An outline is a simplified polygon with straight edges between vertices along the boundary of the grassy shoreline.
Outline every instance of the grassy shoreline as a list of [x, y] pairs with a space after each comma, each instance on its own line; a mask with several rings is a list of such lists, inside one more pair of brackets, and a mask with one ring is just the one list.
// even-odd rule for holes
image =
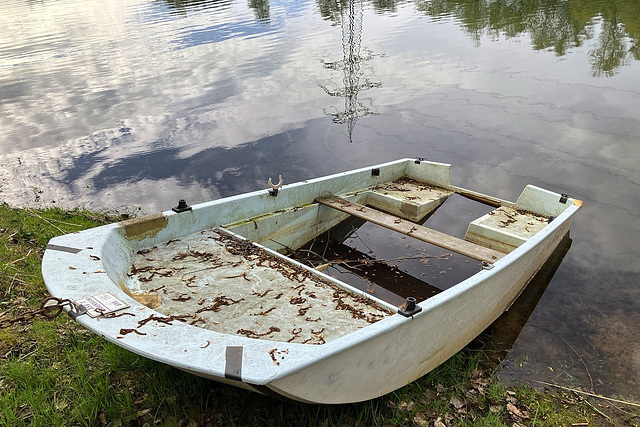
[[[245, 425], [352, 425], [375, 426], [402, 425], [434, 426], [471, 425], [485, 426], [522, 425], [538, 426], [607, 425], [606, 419], [574, 394], [544, 392], [524, 386], [508, 388], [491, 374], [492, 367], [482, 363], [482, 351], [466, 348], [426, 376], [388, 395], [364, 403], [345, 405], [305, 405], [280, 401], [197, 377], [133, 354], [103, 340], [82, 328], [64, 315], [52, 320], [35, 320], [0, 330], [0, 425], [68, 425], [101, 426], [135, 425], [148, 426]], [[40, 262], [46, 243], [54, 236], [116, 221], [122, 218], [94, 212], [53, 208], [36, 210], [11, 208], [0, 204], [0, 319], [12, 318], [39, 306], [40, 300], [48, 295], [40, 274]], [[634, 425], [638, 418], [623, 415], [619, 420]]]

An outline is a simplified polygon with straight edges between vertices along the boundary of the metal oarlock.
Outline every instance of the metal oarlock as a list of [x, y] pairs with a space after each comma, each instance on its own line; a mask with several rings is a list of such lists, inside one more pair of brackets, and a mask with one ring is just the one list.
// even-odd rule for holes
[[279, 181], [277, 185], [273, 185], [271, 178], [268, 179], [268, 185], [272, 188], [269, 190], [269, 194], [275, 197], [279, 194], [278, 193], [279, 188], [281, 188], [283, 184], [283, 180], [281, 175], [279, 175]]
[[418, 306], [416, 303], [416, 299], [413, 297], [408, 297], [407, 296], [406, 301], [404, 308], [398, 309], [398, 313], [406, 317], [411, 317], [416, 314], [422, 311], [422, 307]]
[[179, 213], [187, 211], [192, 210], [192, 208], [190, 205], [189, 207], [187, 203], [184, 199], [180, 199], [178, 205], [178, 206], [172, 208], [172, 211]]

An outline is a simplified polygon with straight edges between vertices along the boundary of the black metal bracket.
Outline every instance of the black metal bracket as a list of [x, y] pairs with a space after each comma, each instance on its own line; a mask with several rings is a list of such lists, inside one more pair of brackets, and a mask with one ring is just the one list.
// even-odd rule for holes
[[372, 176], [379, 176], [380, 174], [380, 170], [379, 168], [375, 168], [373, 169], [372, 170]]
[[548, 219], [548, 223], [550, 223], [557, 217], [553, 216], [550, 216]]
[[415, 160], [415, 164], [419, 164], [426, 159], [423, 159], [425, 158], [419, 157]]
[[566, 204], [567, 201], [570, 196], [571, 198], [571, 196], [565, 193], [562, 193], [559, 202], [565, 204]]
[[416, 303], [416, 299], [413, 297], [407, 297], [406, 302], [404, 308], [399, 308], [398, 313], [405, 317], [411, 317], [416, 314], [422, 311], [422, 307], [418, 306]]
[[494, 268], [494, 265], [489, 263], [485, 261], [482, 261], [481, 265], [483, 270], [490, 270]]
[[269, 190], [268, 191], [271, 196], [277, 197], [279, 188], [273, 188]]
[[179, 200], [178, 206], [172, 208], [172, 211], [179, 213], [192, 210], [192, 207], [187, 205], [186, 201], [184, 199], [180, 199], [182, 200]]

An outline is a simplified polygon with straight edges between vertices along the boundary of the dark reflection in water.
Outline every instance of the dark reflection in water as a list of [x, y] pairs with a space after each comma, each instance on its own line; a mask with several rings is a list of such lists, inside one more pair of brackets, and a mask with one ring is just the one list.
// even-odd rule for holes
[[[578, 351], [596, 381], [596, 392], [640, 398], [640, 295], [637, 284], [640, 273], [640, 144], [640, 6], [636, 0], [435, 0], [431, 1], [357, 0], [239, 0], [199, 1], [143, 0], [27, 2], [11, 0], [0, 5], [0, 200], [15, 204], [39, 204], [104, 208], [140, 207], [147, 212], [169, 209], [180, 198], [196, 203], [266, 187], [266, 178], [282, 175], [287, 183], [405, 157], [419, 156], [453, 164], [454, 183], [514, 201], [527, 183], [575, 195], [586, 201], [572, 228], [573, 245], [544, 292], [504, 363], [511, 376], [585, 384], [584, 367], [566, 342]], [[393, 293], [402, 297], [418, 282], [455, 284], [466, 268], [448, 270], [444, 260], [434, 260], [429, 268], [409, 260], [390, 269], [379, 265], [379, 273], [402, 277]], [[452, 198], [426, 224], [459, 236], [478, 211], [457, 225], [450, 221], [463, 208]], [[379, 242], [378, 256], [389, 258], [415, 248], [363, 226], [358, 237]], [[355, 257], [368, 254], [357, 238], [346, 242]]]
[[248, 3], [249, 7], [253, 9], [257, 20], [262, 21], [269, 24], [270, 12], [270, 6], [268, 0], [249, 0]]
[[353, 131], [358, 119], [375, 113], [358, 99], [358, 94], [362, 91], [376, 87], [380, 87], [380, 83], [371, 83], [368, 78], [362, 78], [363, 82], [361, 84], [361, 63], [371, 59], [371, 53], [366, 56], [361, 56], [361, 42], [363, 19], [362, 0], [348, 1], [346, 7], [340, 8], [340, 23], [342, 34], [343, 60], [333, 62], [324, 62], [324, 66], [329, 69], [343, 72], [344, 87], [333, 89], [321, 83], [320, 85], [329, 96], [345, 98], [345, 106], [343, 111], [329, 114], [333, 117], [334, 123], [347, 124], [348, 138], [349, 143], [353, 142]]
[[[491, 40], [517, 38], [526, 34], [531, 40], [532, 48], [536, 50], [552, 50], [559, 56], [566, 55], [571, 48], [582, 46], [587, 40], [596, 39], [598, 43], [587, 52], [595, 77], [612, 76], [618, 69], [634, 60], [640, 60], [640, 3], [627, 0], [577, 0], [569, 1], [523, 0], [498, 1], [493, 0], [431, 0], [414, 2], [418, 10], [435, 19], [448, 19], [453, 17], [478, 47], [487, 37]], [[345, 0], [339, 1], [318, 0], [319, 9], [322, 16], [337, 23], [344, 20], [344, 11], [353, 7], [355, 2]], [[399, 0], [371, 0], [372, 7], [380, 13], [396, 12]]]
[[154, 0], [170, 9], [170, 13], [175, 13], [185, 15], [191, 11], [196, 11], [211, 8], [227, 8], [231, 4], [231, 0]]
[[[508, 358], [506, 362], [502, 362], [519, 337], [557, 270], [571, 247], [572, 241], [568, 234], [561, 241], [555, 250], [509, 309], [501, 316], [486, 330], [481, 338], [489, 358], [496, 362], [501, 362], [505, 365], [509, 365], [514, 362]], [[521, 376], [521, 372], [515, 369], [516, 375]]]
[[612, 76], [618, 68], [640, 58], [640, 3], [624, 0], [578, 0], [570, 1], [522, 0], [506, 1], [484, 0], [437, 0], [418, 3], [418, 9], [433, 17], [448, 16], [455, 16], [471, 38], [479, 45], [485, 34], [494, 39], [518, 37], [523, 34], [528, 34], [533, 48], [537, 50], [550, 49], [560, 56], [565, 55], [569, 49], [583, 45], [586, 40], [595, 38], [599, 41], [588, 53], [594, 76]]

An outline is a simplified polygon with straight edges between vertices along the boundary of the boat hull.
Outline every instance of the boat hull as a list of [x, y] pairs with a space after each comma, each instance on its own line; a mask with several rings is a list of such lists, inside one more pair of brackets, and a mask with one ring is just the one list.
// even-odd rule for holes
[[[109, 292], [130, 306], [130, 316], [105, 319], [77, 316], [76, 321], [111, 342], [135, 353], [197, 375], [262, 393], [308, 403], [340, 404], [368, 400], [398, 389], [432, 370], [465, 346], [508, 309], [567, 233], [581, 202], [529, 186], [516, 204], [451, 186], [448, 165], [411, 159], [403, 160], [285, 186], [275, 198], [265, 190], [197, 205], [183, 213], [168, 212], [59, 237], [52, 240], [43, 258], [43, 277], [52, 296], [77, 300]], [[468, 279], [420, 303], [421, 312], [407, 318], [397, 313], [397, 307], [292, 260], [265, 246], [254, 245], [287, 263], [386, 308], [391, 314], [377, 321], [320, 345], [252, 338], [195, 326], [180, 321], [154, 322], [148, 320], [160, 313], [136, 300], [130, 292], [132, 259], [142, 250], [159, 245], [166, 247], [172, 240], [228, 224], [257, 233], [265, 226], [269, 234], [283, 217], [288, 225], [297, 218], [320, 233], [341, 221], [344, 216], [314, 202], [317, 198], [332, 194], [366, 202], [368, 190], [406, 176], [485, 202], [534, 212], [538, 202], [555, 219], [523, 244]], [[144, 324], [144, 334], [122, 334], [123, 330], [139, 327]], [[391, 208], [403, 211], [394, 201]], [[425, 212], [415, 209], [416, 217]]]

